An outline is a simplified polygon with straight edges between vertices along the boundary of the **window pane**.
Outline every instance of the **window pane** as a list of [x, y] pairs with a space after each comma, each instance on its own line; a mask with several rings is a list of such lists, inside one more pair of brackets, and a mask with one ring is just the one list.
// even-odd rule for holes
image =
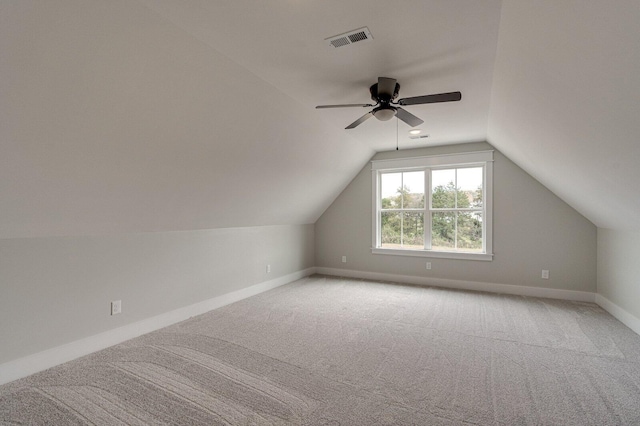
[[424, 208], [425, 203], [424, 190], [424, 171], [418, 171], [414, 172], [403, 172], [403, 186], [402, 190], [403, 202], [403, 208]]
[[392, 209], [401, 208], [401, 196], [399, 191], [402, 185], [402, 173], [386, 173], [381, 175], [381, 209]]
[[447, 169], [445, 170], [433, 170], [431, 176], [432, 180], [431, 185], [432, 208], [456, 208], [455, 169]]
[[472, 168], [465, 168], [457, 169], [457, 184], [459, 189], [465, 193], [469, 201], [469, 207], [475, 207], [480, 208], [482, 207], [483, 193], [483, 167], [474, 167]]
[[455, 248], [455, 213], [451, 212], [432, 212], [432, 250], [436, 251], [441, 250], [449, 251]]
[[381, 246], [391, 248], [399, 248], [401, 243], [401, 213], [393, 212], [381, 212]]
[[482, 252], [482, 216], [480, 212], [459, 212], [458, 215], [457, 240], [457, 247], [459, 251], [472, 252]]
[[424, 213], [412, 212], [405, 212], [403, 215], [403, 248], [408, 249], [424, 249]]

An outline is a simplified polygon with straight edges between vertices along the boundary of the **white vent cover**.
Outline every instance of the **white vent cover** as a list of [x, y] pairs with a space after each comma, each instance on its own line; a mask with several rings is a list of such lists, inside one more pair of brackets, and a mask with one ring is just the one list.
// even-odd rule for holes
[[329, 43], [329, 47], [336, 48], [348, 45], [359, 42], [368, 41], [373, 39], [371, 33], [367, 27], [363, 27], [355, 30], [325, 39]]

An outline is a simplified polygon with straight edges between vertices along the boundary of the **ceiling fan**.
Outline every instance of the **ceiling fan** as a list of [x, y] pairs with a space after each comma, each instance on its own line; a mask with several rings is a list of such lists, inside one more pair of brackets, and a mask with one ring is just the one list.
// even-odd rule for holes
[[353, 129], [374, 115], [379, 121], [386, 121], [395, 116], [412, 127], [422, 124], [424, 121], [399, 106], [448, 102], [461, 100], [461, 92], [452, 92], [404, 98], [394, 101], [399, 92], [400, 86], [396, 79], [384, 77], [379, 77], [377, 82], [370, 87], [371, 99], [377, 103], [373, 104], [353, 104], [331, 105], [322, 105], [316, 106], [317, 109], [332, 108], [355, 107], [374, 107], [374, 109], [367, 113], [344, 129]]

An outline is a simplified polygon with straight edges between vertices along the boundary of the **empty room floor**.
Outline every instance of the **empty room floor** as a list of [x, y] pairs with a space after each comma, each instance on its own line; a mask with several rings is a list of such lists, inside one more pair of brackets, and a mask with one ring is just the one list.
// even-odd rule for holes
[[404, 285], [315, 275], [0, 387], [0, 424], [124, 424], [245, 425], [280, 424], [311, 425], [542, 425], [595, 425], [640, 424], [640, 337], [595, 304]]

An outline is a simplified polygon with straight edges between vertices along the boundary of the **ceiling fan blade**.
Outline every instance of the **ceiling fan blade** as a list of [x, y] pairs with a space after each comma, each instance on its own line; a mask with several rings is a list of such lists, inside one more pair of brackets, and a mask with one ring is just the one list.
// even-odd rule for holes
[[402, 108], [398, 107], [396, 113], [397, 118], [398, 118], [408, 124], [409, 126], [414, 127], [424, 123], [425, 122], [421, 119]]
[[373, 116], [373, 113], [370, 111], [348, 126], [344, 129], [352, 129], [356, 127], [368, 119]]
[[449, 92], [447, 93], [435, 94], [422, 96], [412, 97], [399, 99], [397, 103], [400, 105], [412, 105], [423, 104], [436, 103], [457, 101], [461, 101], [461, 92]]
[[377, 93], [379, 97], [383, 97], [387, 96], [391, 99], [394, 93], [396, 85], [396, 79], [383, 77], [378, 77], [378, 84]]
[[340, 104], [338, 105], [322, 105], [316, 106], [316, 109], [334, 108], [353, 107], [371, 107], [375, 105], [371, 104]]

